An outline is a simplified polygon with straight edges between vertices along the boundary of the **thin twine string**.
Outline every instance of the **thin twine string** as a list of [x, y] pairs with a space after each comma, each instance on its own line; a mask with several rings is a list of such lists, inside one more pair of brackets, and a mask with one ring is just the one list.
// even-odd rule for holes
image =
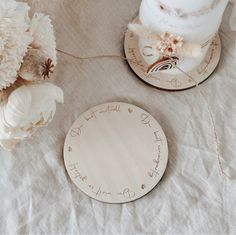
[[[174, 66], [181, 72], [191, 79], [195, 85], [200, 95], [201, 95], [207, 106], [207, 107], [210, 117], [214, 134], [215, 141], [216, 147], [217, 156], [219, 168], [222, 175], [227, 178], [231, 178], [224, 172], [222, 161], [221, 159], [223, 159], [221, 155], [219, 139], [217, 133], [216, 126], [214, 122], [213, 114], [211, 110], [210, 106], [204, 93], [199, 89], [199, 85], [198, 83], [193, 77], [176, 65]], [[68, 52], [64, 51], [60, 49], [55, 49], [60, 53], [66, 55], [78, 60], [84, 60], [97, 59], [106, 58], [121, 59], [127, 61], [131, 61], [129, 62], [135, 63], [134, 61], [126, 57], [119, 55], [109, 55], [111, 54], [104, 55], [100, 55], [84, 57], [78, 56]], [[170, 59], [174, 62], [171, 56], [168, 58]]]
[[71, 57], [75, 59], [82, 60], [98, 59], [101, 58], [113, 58], [122, 59], [128, 61], [129, 59], [125, 57], [118, 55], [100, 55], [94, 56], [82, 57], [71, 54], [73, 53], [66, 52], [62, 50], [58, 49], [56, 49], [58, 52]]
[[[194, 82], [197, 90], [200, 94], [205, 102], [206, 103], [212, 125], [215, 139], [217, 155], [219, 167], [222, 175], [227, 178], [231, 178], [224, 172], [224, 170], [221, 158], [222, 160], [221, 152], [219, 139], [217, 133], [216, 127], [211, 109], [206, 97], [202, 90], [199, 87], [199, 85], [195, 79], [190, 75], [184, 71], [176, 65], [176, 68], [181, 72], [184, 74]], [[172, 59], [171, 57], [168, 58]]]

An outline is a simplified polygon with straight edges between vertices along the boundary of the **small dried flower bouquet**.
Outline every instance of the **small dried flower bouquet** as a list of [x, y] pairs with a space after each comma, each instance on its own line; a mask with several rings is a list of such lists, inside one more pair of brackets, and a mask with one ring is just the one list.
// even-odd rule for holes
[[14, 148], [17, 143], [32, 135], [39, 127], [47, 125], [52, 119], [56, 110], [56, 102], [63, 103], [63, 91], [58, 87], [52, 84], [47, 81], [54, 69], [57, 63], [56, 49], [56, 45], [53, 27], [48, 16], [36, 12], [31, 20], [28, 15], [30, 8], [26, 3], [17, 2], [14, 0], [1, 0], [0, 3], [0, 145], [4, 148], [10, 150]]

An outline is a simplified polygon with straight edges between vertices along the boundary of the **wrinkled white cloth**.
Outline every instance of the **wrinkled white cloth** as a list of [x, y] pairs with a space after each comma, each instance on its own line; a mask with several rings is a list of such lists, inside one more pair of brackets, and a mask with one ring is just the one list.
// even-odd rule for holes
[[[0, 234], [144, 234], [236, 234], [236, 104], [235, 100], [236, 88], [236, 72], [233, 58], [234, 42], [233, 38], [228, 36], [231, 6], [228, 6], [220, 32], [223, 44], [222, 57], [219, 65], [212, 77], [199, 87], [205, 95], [208, 103], [200, 96], [197, 88], [181, 92], [166, 92], [147, 86], [134, 75], [125, 61], [110, 58], [81, 61], [59, 54], [59, 63], [55, 72], [55, 83], [64, 89], [65, 95], [65, 104], [58, 107], [54, 121], [46, 128], [41, 129], [29, 140], [19, 145], [17, 149], [11, 153], [0, 150]], [[108, 101], [121, 101], [135, 104], [149, 111], [161, 124], [166, 134], [169, 145], [169, 160], [166, 172], [161, 182], [150, 194], [135, 202], [122, 205], [111, 205], [98, 202], [89, 198], [73, 185], [66, 172], [63, 161], [63, 145], [66, 134], [72, 124], [81, 113], [94, 106]], [[125, 1], [121, 0], [28, 0], [34, 10], [46, 12], [51, 15], [56, 31], [58, 48], [80, 56], [108, 54], [123, 55], [123, 36], [128, 23], [137, 15], [140, 0]], [[227, 177], [222, 176], [219, 165], [215, 138], [210, 115], [208, 109], [208, 104], [212, 112], [220, 148], [222, 168]]]
[[230, 20], [230, 25], [233, 30], [236, 30], [236, 7], [235, 0], [232, 0], [229, 2], [233, 4], [233, 8]]
[[[233, 31], [236, 31], [236, 5], [235, 0], [233, 0], [229, 1], [233, 4], [233, 8], [232, 13], [230, 19], [230, 26]], [[236, 38], [235, 40], [235, 60], [236, 58]]]

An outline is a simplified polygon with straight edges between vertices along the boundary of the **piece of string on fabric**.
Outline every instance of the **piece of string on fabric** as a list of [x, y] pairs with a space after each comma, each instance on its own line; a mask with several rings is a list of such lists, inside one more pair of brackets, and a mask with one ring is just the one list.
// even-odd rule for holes
[[62, 50], [58, 49], [56, 49], [58, 52], [71, 57], [75, 59], [82, 60], [98, 59], [103, 58], [115, 58], [119, 59], [128, 60], [127, 58], [119, 55], [100, 55], [94, 56], [82, 57], [71, 54], [73, 53], [66, 52]]
[[214, 121], [213, 114], [211, 110], [210, 106], [205, 95], [201, 89], [199, 89], [199, 85], [195, 79], [190, 75], [184, 71], [176, 65], [176, 68], [181, 72], [187, 76], [189, 78], [195, 83], [196, 88], [202, 97], [205, 102], [207, 106], [208, 111], [210, 116], [211, 124], [212, 122], [212, 127], [214, 132], [214, 136], [216, 145], [216, 149], [217, 153], [219, 167], [222, 175], [226, 177], [226, 178], [230, 178], [224, 171], [224, 170], [221, 158], [222, 159], [223, 159], [221, 155], [220, 144], [219, 139], [217, 133], [216, 126]]
[[[219, 167], [221, 173], [224, 177], [229, 178], [230, 178], [224, 171], [224, 170], [221, 158], [222, 159], [223, 159], [221, 155], [219, 139], [217, 133], [216, 126], [214, 121], [213, 114], [211, 110], [210, 106], [205, 95], [199, 87], [199, 85], [198, 83], [193, 77], [176, 65], [174, 66], [181, 72], [191, 79], [191, 81], [195, 84], [196, 88], [203, 99], [207, 106], [207, 109], [209, 113], [210, 117], [210, 121], [211, 121], [214, 134], [214, 137], [216, 145], [216, 149]], [[84, 57], [78, 56], [60, 49], [55, 49], [60, 53], [66, 55], [78, 60], [82, 60], [99, 59], [106, 58], [121, 59], [127, 61], [131, 61], [129, 62], [135, 63], [133, 60], [120, 55], [111, 55], [109, 54], [105, 55], [101, 55]], [[169, 59], [173, 60], [172, 57], [169, 57]]]

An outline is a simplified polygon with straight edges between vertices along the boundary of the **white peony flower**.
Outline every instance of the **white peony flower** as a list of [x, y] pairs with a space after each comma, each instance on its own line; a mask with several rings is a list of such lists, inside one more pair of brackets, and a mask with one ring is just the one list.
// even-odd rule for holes
[[29, 45], [33, 40], [30, 32], [28, 32], [30, 24], [30, 20], [28, 16], [29, 6], [24, 3], [15, 2], [14, 0], [1, 0], [0, 3], [0, 90], [4, 89], [8, 87], [16, 81], [17, 77], [17, 73], [20, 67]]

